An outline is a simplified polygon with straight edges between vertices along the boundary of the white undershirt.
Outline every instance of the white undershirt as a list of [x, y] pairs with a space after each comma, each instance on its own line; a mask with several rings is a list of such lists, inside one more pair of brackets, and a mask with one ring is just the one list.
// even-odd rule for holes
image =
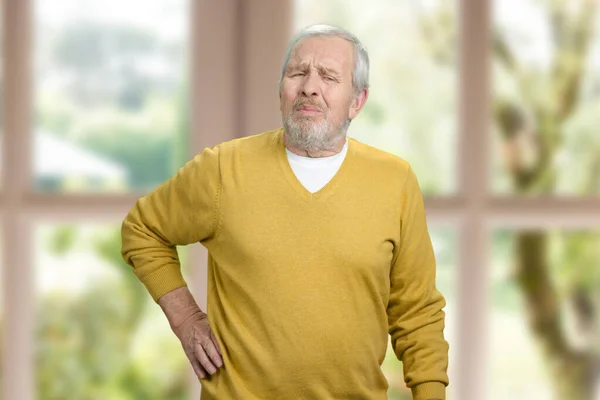
[[347, 153], [348, 147], [348, 139], [340, 152], [332, 156], [315, 158], [300, 156], [290, 151], [286, 148], [289, 163], [293, 171], [298, 179], [309, 192], [314, 193], [324, 187], [335, 175], [341, 166]]

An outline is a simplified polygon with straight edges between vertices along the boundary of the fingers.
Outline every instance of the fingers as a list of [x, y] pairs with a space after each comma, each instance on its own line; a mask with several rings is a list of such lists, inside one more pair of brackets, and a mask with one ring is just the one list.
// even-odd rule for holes
[[[195, 353], [198, 360], [203, 368], [207, 372], [211, 375], [216, 373], [217, 369], [207, 354], [206, 350], [205, 350], [204, 346], [199, 343], [195, 344]], [[216, 349], [214, 349], [214, 345], [210, 342], [205, 346], [213, 349], [212, 352], [216, 352]]]
[[207, 378], [216, 373], [218, 369], [223, 366], [222, 352], [219, 344], [207, 321], [195, 321], [200, 323], [194, 325], [190, 325], [187, 331], [183, 332], [181, 338], [184, 349], [189, 359], [193, 369], [197, 376], [201, 378]]
[[223, 363], [221, 355], [218, 349], [218, 342], [215, 346], [216, 339], [211, 332], [210, 336], [211, 340], [205, 348], [205, 350], [208, 356], [215, 366], [219, 368], [223, 366]]
[[220, 356], [221, 354], [222, 356], [222, 352], [219, 344], [213, 332], [211, 330], [210, 335], [211, 339], [213, 342]]
[[203, 367], [202, 367], [197, 359], [193, 359], [191, 362], [192, 367], [196, 375], [202, 379], [206, 378], [207, 376], [207, 374]]

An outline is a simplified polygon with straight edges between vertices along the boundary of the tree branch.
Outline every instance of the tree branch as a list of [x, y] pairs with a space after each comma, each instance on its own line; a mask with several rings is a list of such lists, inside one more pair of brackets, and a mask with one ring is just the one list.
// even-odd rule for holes
[[508, 71], [514, 74], [514, 75], [518, 75], [518, 65], [514, 56], [504, 37], [504, 34], [500, 32], [501, 31], [497, 28], [493, 30], [492, 45], [492, 50], [495, 57], [505, 68]]
[[551, 25], [556, 46], [551, 71], [551, 84], [553, 88], [552, 94], [555, 100], [555, 112], [559, 122], [565, 121], [575, 108], [578, 96], [581, 90], [581, 85], [585, 72], [587, 58], [594, 30], [594, 24], [597, 6], [596, 2], [584, 0], [579, 10], [570, 18], [564, 10], [564, 5], [560, 6], [556, 5], [557, 1], [555, 0], [551, 9]]
[[546, 351], [552, 359], [563, 356], [569, 351], [561, 326], [562, 317], [557, 298], [556, 290], [549, 276], [549, 266], [547, 258], [547, 234], [537, 231], [524, 231], [516, 234], [517, 256], [517, 279], [523, 291], [528, 308], [531, 328], [535, 334], [543, 343]]

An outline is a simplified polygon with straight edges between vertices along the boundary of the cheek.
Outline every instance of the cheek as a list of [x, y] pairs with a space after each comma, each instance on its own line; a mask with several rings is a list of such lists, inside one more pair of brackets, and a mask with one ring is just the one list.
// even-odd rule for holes
[[280, 99], [281, 106], [281, 110], [284, 112], [289, 113], [293, 106], [294, 100], [294, 98], [287, 93], [283, 92], [281, 96], [281, 101]]
[[347, 90], [343, 87], [337, 86], [338, 87], [333, 87], [324, 94], [324, 99], [328, 105], [331, 109], [335, 109], [340, 112], [346, 112], [348, 109], [351, 103], [350, 95]]
[[288, 111], [292, 108], [295, 98], [295, 94], [293, 87], [287, 83], [288, 84], [284, 84], [281, 90], [280, 95], [280, 102], [282, 111]]
[[351, 104], [343, 93], [339, 93], [334, 97], [330, 97], [328, 103], [328, 107], [331, 113], [332, 117], [339, 121], [342, 121], [348, 118], [349, 113], [349, 109]]

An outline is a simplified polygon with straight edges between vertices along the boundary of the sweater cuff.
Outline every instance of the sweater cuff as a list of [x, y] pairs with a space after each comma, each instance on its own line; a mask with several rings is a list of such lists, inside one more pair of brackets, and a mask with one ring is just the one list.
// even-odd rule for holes
[[155, 271], [142, 279], [142, 283], [143, 283], [155, 302], [157, 302], [160, 297], [180, 287], [187, 286], [185, 281], [182, 275], [180, 266], [177, 264], [168, 264]]
[[411, 389], [414, 400], [431, 400], [433, 399], [438, 400], [446, 400], [446, 395], [445, 384], [441, 382], [427, 382], [413, 386]]

